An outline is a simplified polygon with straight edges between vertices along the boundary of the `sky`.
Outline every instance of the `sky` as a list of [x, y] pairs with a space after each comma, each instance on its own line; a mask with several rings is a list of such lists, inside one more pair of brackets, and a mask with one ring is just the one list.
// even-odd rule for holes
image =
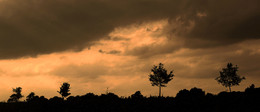
[[182, 89], [189, 89], [195, 87], [201, 88], [207, 92], [215, 94], [228, 89], [217, 83], [215, 78], [219, 76], [219, 72], [223, 68], [230, 62], [239, 67], [238, 74], [247, 78], [238, 85], [231, 88], [235, 91], [241, 91], [253, 84], [260, 87], [260, 31], [260, 0], [252, 0], [248, 1], [240, 0], [148, 0], [0, 0], [0, 97], [0, 101], [6, 101], [12, 93], [12, 88], [22, 87], [22, 93], [25, 97], [31, 92], [50, 98], [59, 95], [57, 91], [63, 82], [69, 82], [71, 85], [71, 92], [73, 96], [79, 95], [83, 95], [90, 92], [100, 95], [107, 91], [112, 92], [120, 96], [128, 96], [139, 90], [145, 96], [154, 96], [158, 95], [158, 87], [153, 87], [149, 81], [149, 75], [153, 66], [163, 62], [165, 68], [169, 71], [173, 70], [174, 76], [172, 80], [162, 90], [163, 96], [175, 96], [178, 91]]

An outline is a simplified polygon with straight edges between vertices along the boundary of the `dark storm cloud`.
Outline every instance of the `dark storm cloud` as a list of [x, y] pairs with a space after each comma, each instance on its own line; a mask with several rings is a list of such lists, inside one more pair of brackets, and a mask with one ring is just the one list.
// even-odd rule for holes
[[247, 40], [260, 38], [260, 27], [258, 27], [260, 24], [260, 12], [259, 1], [255, 0], [250, 1], [246, 2], [242, 0], [231, 0], [227, 1], [221, 0], [192, 0], [184, 0], [178, 4], [178, 13], [169, 16], [169, 25], [163, 29], [165, 34], [169, 37], [169, 41], [172, 41], [176, 43], [182, 43], [177, 46], [174, 45], [170, 46], [158, 46], [154, 47], [154, 45], [144, 46], [134, 48], [131, 50], [129, 50], [127, 54], [134, 55], [141, 57], [149, 57], [155, 55], [169, 53], [180, 49], [181, 48], [192, 48], [190, 49], [199, 48], [209, 48], [221, 46], [225, 46], [241, 42]]
[[76, 50], [81, 50], [86, 46], [90, 46], [92, 42], [98, 40], [118, 26], [122, 26], [138, 22], [154, 20], [168, 17], [161, 12], [170, 12], [175, 12], [175, 10], [168, 10], [170, 9], [174, 9], [169, 6], [162, 8], [161, 7], [166, 3], [157, 1], [141, 1], [137, 0], [125, 1], [115, 0], [111, 1], [97, 0], [41, 0], [3, 0], [0, 4], [0, 44], [0, 52], [1, 50], [0, 58], [15, 58], [25, 56], [35, 56], [38, 54], [49, 53], [71, 49]]
[[139, 58], [143, 58], [143, 59], [155, 56], [156, 55], [164, 54], [168, 53], [172, 53], [171, 52], [180, 48], [181, 47], [172, 43], [166, 43], [168, 44], [160, 45], [153, 44], [140, 46], [139, 47], [135, 47], [132, 49], [127, 49], [126, 53], [124, 54], [127, 55], [138, 56]]
[[[259, 6], [260, 2], [257, 0], [248, 1], [246, 2], [242, 0], [231, 0], [227, 1], [219, 0], [208, 0], [210, 1], [205, 1], [200, 4], [195, 4], [199, 2], [194, 3], [195, 5], [189, 4], [192, 6], [186, 6], [195, 8], [191, 14], [193, 17], [188, 15], [188, 17], [183, 16], [181, 21], [189, 25], [188, 20], [196, 22], [194, 28], [189, 32], [180, 33], [179, 35], [186, 38], [186, 47], [210, 47], [214, 46], [225, 45], [239, 42], [244, 40], [251, 39], [255, 39], [260, 38], [260, 28], [258, 27], [260, 24], [260, 8]], [[198, 16], [194, 16], [197, 10], [197, 13], [204, 13], [207, 15], [203, 17]], [[205, 42], [201, 41], [199, 40], [204, 40]], [[191, 13], [186, 13], [189, 14]]]
[[[119, 0], [112, 0], [108, 1], [102, 0], [22, 0], [2, 0], [0, 3], [0, 56], [1, 59], [24, 57], [22, 56], [36, 56], [39, 54], [43, 54], [67, 50], [72, 50], [79, 51], [86, 47], [90, 46], [96, 41], [105, 36], [115, 28], [135, 23], [139, 23], [146, 22], [168, 18], [170, 23], [169, 32], [177, 34], [185, 39], [189, 44], [186, 44], [187, 47], [199, 47], [212, 46], [212, 43], [207, 43], [197, 44], [192, 40], [199, 40], [203, 39], [213, 41], [214, 46], [232, 43], [244, 40], [250, 38], [259, 38], [259, 4], [258, 0], [247, 1], [229, 0], [231, 1], [221, 0], [214, 0], [208, 1], [200, 0], [196, 1], [192, 0], [132, 0], [125, 1]], [[183, 28], [175, 29], [171, 27], [171, 22], [175, 21], [177, 16], [181, 18], [177, 21], [184, 23], [182, 25]], [[194, 21], [195, 26], [191, 31], [187, 32], [185, 27], [190, 25], [190, 21]], [[196, 16], [200, 13], [206, 13], [206, 17]]]

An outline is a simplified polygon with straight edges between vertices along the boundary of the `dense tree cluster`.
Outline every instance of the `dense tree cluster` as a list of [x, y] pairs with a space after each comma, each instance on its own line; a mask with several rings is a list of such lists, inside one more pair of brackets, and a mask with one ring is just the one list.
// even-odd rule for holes
[[256, 88], [252, 85], [244, 90], [246, 92], [221, 92], [216, 95], [204, 92], [201, 88], [193, 88], [189, 90], [185, 89], [181, 90], [177, 93], [176, 97], [156, 97], [152, 96], [148, 97], [143, 96], [140, 91], [134, 92], [131, 96], [127, 97], [120, 97], [113, 93], [109, 93], [105, 94], [97, 95], [90, 93], [80, 96], [71, 96], [66, 99], [56, 96], [52, 98], [48, 99], [43, 96], [38, 97], [35, 93], [31, 93], [27, 96], [27, 100], [24, 102], [12, 102], [8, 103], [2, 102], [0, 105], [1, 112], [65, 112], [86, 112], [84, 111], [93, 112], [160, 112], [164, 111], [169, 112], [169, 111], [173, 112], [221, 112], [225, 111], [232, 112], [238, 111], [253, 112], [260, 109], [259, 105], [260, 103], [260, 88]]

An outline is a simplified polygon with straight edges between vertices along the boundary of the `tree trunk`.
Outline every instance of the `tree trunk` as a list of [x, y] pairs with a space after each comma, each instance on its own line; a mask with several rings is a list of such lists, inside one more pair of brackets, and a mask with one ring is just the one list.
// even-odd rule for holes
[[159, 97], [161, 97], [161, 86], [159, 84]]
[[229, 90], [231, 93], [231, 87], [229, 85]]

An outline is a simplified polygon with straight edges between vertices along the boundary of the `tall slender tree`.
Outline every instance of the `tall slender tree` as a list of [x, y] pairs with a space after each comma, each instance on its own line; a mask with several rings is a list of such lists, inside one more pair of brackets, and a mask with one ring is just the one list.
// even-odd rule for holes
[[62, 97], [65, 98], [71, 94], [70, 92], [69, 94], [70, 88], [70, 84], [66, 82], [64, 82], [60, 88], [60, 91], [56, 91], [60, 94], [61, 94]]
[[235, 66], [234, 67], [232, 63], [228, 63], [226, 68], [223, 68], [221, 72], [220, 70], [220, 76], [215, 79], [219, 83], [226, 87], [228, 87], [230, 92], [231, 92], [231, 88], [232, 86], [236, 86], [239, 85], [240, 82], [246, 78], [244, 77], [240, 77], [237, 73], [238, 69], [237, 65]]
[[173, 76], [174, 76], [173, 71], [169, 71], [171, 72], [168, 74], [166, 69], [164, 68], [162, 63], [159, 63], [159, 66], [155, 66], [154, 64], [154, 66], [151, 70], [151, 74], [149, 75], [149, 79], [151, 82], [152, 86], [158, 86], [159, 88], [159, 97], [161, 97], [161, 87], [166, 87], [166, 84], [170, 81], [172, 80]]

